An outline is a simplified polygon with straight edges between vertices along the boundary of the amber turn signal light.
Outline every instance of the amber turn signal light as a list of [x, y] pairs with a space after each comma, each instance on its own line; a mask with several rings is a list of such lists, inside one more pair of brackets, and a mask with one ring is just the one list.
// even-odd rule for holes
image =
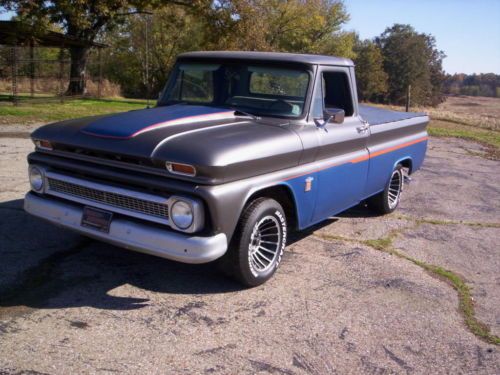
[[196, 172], [195, 167], [191, 165], [179, 163], [170, 162], [166, 162], [166, 167], [169, 172], [175, 174], [190, 176], [195, 176]]
[[52, 145], [49, 141], [43, 140], [34, 140], [35, 146], [40, 149], [47, 150], [53, 150], [53, 146]]

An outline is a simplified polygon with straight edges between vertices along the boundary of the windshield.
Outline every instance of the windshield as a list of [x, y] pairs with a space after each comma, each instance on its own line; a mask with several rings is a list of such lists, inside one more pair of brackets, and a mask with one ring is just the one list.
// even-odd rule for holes
[[220, 106], [229, 107], [256, 115], [288, 117], [300, 117], [304, 110], [304, 104], [310, 77], [306, 70], [294, 69], [263, 65], [241, 64], [220, 64], [182, 63], [177, 65], [173, 73], [172, 81], [158, 105], [165, 105], [179, 103]]

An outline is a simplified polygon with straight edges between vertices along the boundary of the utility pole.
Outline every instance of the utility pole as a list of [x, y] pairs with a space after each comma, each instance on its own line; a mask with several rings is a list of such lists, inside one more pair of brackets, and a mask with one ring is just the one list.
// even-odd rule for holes
[[146, 108], [150, 108], [149, 102], [149, 98], [151, 93], [149, 82], [149, 14], [147, 14], [146, 17], [146, 95], [147, 103]]
[[150, 12], [144, 12], [146, 15], [145, 36], [146, 39], [145, 44], [146, 51], [145, 54], [145, 68], [146, 82], [147, 108], [150, 108], [150, 104], [151, 88], [149, 74], [149, 32], [150, 16], [153, 14]]
[[[146, 38], [145, 45], [145, 72], [147, 104], [147, 108], [150, 108], [150, 93], [151, 91], [149, 75], [149, 27], [150, 17], [154, 14], [150, 11], [137, 11], [132, 14], [146, 14], [145, 23], [145, 40]], [[120, 16], [126, 16], [131, 14], [129, 12], [124, 14], [117, 14]]]

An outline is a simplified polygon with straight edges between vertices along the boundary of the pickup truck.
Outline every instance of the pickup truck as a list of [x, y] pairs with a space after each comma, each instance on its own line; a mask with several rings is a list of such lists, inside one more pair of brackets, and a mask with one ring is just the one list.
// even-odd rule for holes
[[28, 213], [88, 236], [125, 248], [185, 263], [214, 263], [248, 287], [259, 285], [271, 278], [280, 264], [289, 232], [307, 228], [364, 201], [381, 214], [393, 212], [400, 202], [404, 179], [421, 167], [426, 152], [428, 136], [426, 130], [429, 119], [425, 114], [390, 111], [358, 104], [353, 61], [349, 59], [316, 55], [254, 52], [192, 52], [180, 55], [155, 107], [123, 113], [69, 120], [43, 126], [31, 134], [36, 150], [28, 156], [31, 190], [25, 197], [24, 207]]

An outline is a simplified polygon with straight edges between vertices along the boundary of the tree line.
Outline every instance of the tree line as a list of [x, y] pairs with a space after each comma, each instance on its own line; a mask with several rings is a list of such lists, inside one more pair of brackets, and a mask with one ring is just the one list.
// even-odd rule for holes
[[488, 73], [484, 74], [471, 74], [473, 75], [461, 74], [447, 75], [444, 84], [444, 93], [452, 95], [461, 95], [476, 96], [495, 97], [500, 98], [500, 76], [493, 73]]
[[[360, 100], [399, 104], [404, 103], [409, 86], [413, 105], [436, 105], [443, 101], [443, 87], [445, 76], [442, 68], [443, 52], [437, 49], [434, 36], [418, 32], [409, 25], [394, 25], [372, 40], [361, 40], [356, 33], [342, 30], [350, 16], [341, 0], [118, 0], [85, 1], [67, 0], [0, 0], [0, 7], [15, 11], [19, 20], [63, 31], [68, 35], [91, 42], [98, 41], [110, 46], [103, 51], [103, 73], [107, 79], [120, 85], [125, 96], [134, 97], [154, 96], [162, 88], [178, 54], [193, 50], [250, 50], [324, 54], [351, 58], [355, 61]], [[70, 49], [72, 81], [68, 93], [84, 93], [86, 83], [77, 79], [87, 72], [98, 69], [95, 64], [88, 64], [89, 48]]]

